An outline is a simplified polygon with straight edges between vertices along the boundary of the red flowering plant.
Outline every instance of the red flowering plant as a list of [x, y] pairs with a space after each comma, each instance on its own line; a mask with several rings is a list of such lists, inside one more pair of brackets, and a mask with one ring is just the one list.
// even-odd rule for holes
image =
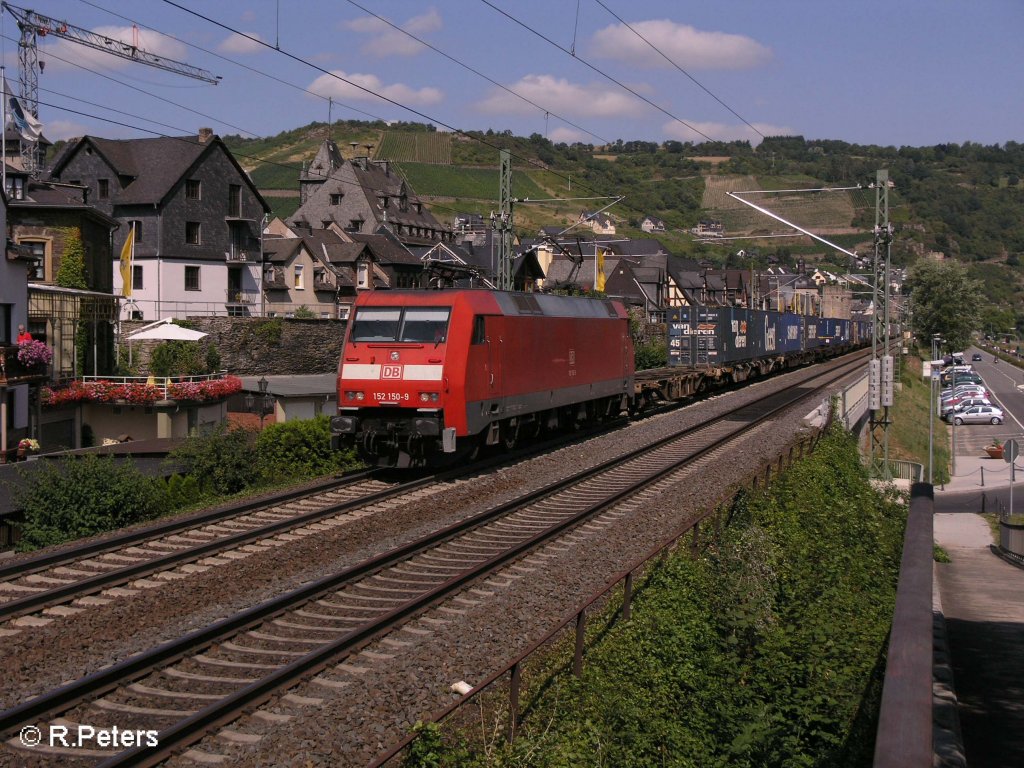
[[168, 391], [168, 397], [175, 400], [204, 401], [220, 399], [241, 391], [242, 385], [239, 377], [227, 376], [221, 379], [217, 379], [172, 383]]
[[[112, 403], [120, 401], [140, 405], [149, 405], [163, 399], [164, 395], [162, 388], [154, 384], [138, 382], [116, 382], [105, 380], [84, 382], [75, 380], [66, 387], [57, 389], [43, 387], [41, 392], [43, 405], [56, 406], [85, 402]], [[242, 383], [238, 377], [228, 376], [220, 379], [173, 383], [168, 386], [167, 397], [173, 400], [186, 400], [200, 402], [221, 399], [241, 391]]]

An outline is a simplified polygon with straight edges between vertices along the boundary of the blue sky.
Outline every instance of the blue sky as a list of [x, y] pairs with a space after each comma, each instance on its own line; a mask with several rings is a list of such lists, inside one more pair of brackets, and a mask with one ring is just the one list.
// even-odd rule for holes
[[[947, 142], [1001, 143], [1024, 140], [1024, 3], [1019, 0], [857, 0], [688, 1], [666, 0], [439, 0], [435, 2], [318, 0], [132, 0], [23, 0], [37, 12], [131, 43], [136, 22], [141, 48], [209, 71], [223, 78], [216, 87], [103, 54], [47, 36], [40, 38], [39, 112], [46, 136], [52, 140], [87, 134], [118, 138], [189, 133], [208, 125], [219, 134], [270, 135], [328, 117], [328, 96], [333, 119], [407, 120], [465, 129], [511, 130], [516, 135], [542, 134], [555, 141], [751, 139], [756, 144], [763, 135], [793, 134], [867, 144], [924, 146]], [[7, 79], [18, 88], [17, 23], [5, 12], [0, 32]], [[504, 90], [372, 17], [377, 14], [508, 89]], [[679, 71], [618, 20], [615, 14], [691, 76]], [[270, 45], [265, 47], [230, 31], [237, 30]]]

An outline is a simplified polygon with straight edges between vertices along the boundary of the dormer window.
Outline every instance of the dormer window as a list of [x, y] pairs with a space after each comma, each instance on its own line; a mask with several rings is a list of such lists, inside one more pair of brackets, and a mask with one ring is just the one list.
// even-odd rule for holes
[[344, 196], [343, 193], [330, 193], [330, 205], [341, 205]]
[[362, 228], [363, 221], [360, 219], [354, 219], [349, 221], [349, 226], [347, 227], [347, 231], [354, 232], [360, 232]]
[[25, 199], [25, 177], [8, 175], [6, 181], [6, 192], [9, 198], [13, 200], [21, 200]]
[[389, 206], [389, 197], [385, 196], [381, 198], [381, 204], [382, 208], [387, 209]]

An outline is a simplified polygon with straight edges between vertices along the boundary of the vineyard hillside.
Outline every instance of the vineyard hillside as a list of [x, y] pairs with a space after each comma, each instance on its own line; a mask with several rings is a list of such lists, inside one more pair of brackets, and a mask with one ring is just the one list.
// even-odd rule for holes
[[[705, 188], [701, 205], [709, 217], [721, 221], [728, 236], [761, 234], [792, 230], [783, 224], [731, 197], [726, 193], [772, 189], [801, 189], [821, 186], [812, 179], [804, 178], [799, 179], [774, 177], [768, 179], [747, 175], [708, 175], [705, 180]], [[795, 193], [769, 191], [751, 195], [743, 195], [744, 199], [762, 207], [800, 226], [824, 234], [852, 233], [856, 231], [852, 226], [855, 211], [853, 199], [848, 191]]]
[[383, 159], [403, 163], [419, 163], [441, 165], [451, 165], [452, 159], [451, 134], [438, 132], [411, 132], [385, 131], [374, 156], [378, 159]]

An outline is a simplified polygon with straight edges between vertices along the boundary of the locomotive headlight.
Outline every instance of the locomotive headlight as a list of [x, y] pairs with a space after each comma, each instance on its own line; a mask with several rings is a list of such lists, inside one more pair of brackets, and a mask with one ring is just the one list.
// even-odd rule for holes
[[345, 396], [347, 399], [361, 401], [365, 399], [365, 394], [361, 391], [346, 391]]
[[365, 398], [365, 393], [361, 391], [359, 391], [355, 393], [356, 399], [359, 401], [363, 401]]
[[439, 394], [435, 392], [420, 392], [420, 400], [425, 403], [428, 402], [437, 402], [439, 399]]

